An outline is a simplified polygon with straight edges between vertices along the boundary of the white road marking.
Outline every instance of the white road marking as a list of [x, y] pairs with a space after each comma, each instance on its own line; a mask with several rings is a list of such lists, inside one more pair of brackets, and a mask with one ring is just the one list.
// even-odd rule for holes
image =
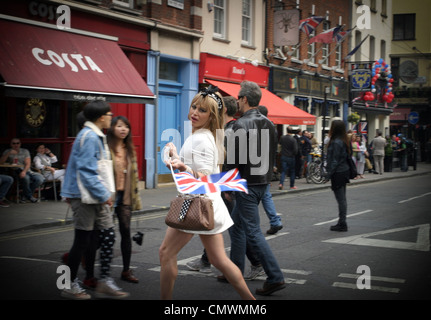
[[[351, 217], [367, 213], [374, 211], [372, 210], [365, 210], [360, 212], [354, 213], [347, 215], [347, 217]], [[322, 225], [335, 222], [338, 221], [338, 218], [336, 218], [334, 219], [314, 224], [315, 225]]]
[[[365, 290], [369, 290], [385, 292], [394, 293], [399, 293], [400, 289], [398, 288], [393, 288], [378, 286], [371, 286], [371, 288], [369, 289], [362, 289]], [[335, 282], [331, 285], [334, 287], [352, 289], [358, 289], [357, 285], [355, 284], [340, 282]]]
[[[211, 270], [213, 271], [207, 273], [178, 268], [178, 275], [181, 276], [207, 277], [215, 277], [220, 274], [218, 270], [212, 267]], [[300, 270], [284, 269], [280, 269], [283, 273], [299, 275], [303, 275], [305, 276], [313, 273], [310, 271]], [[194, 256], [177, 261], [177, 265], [182, 267], [186, 266], [187, 263], [201, 258], [201, 255]], [[306, 283], [305, 279], [284, 278], [285, 283], [294, 284], [302, 285]], [[265, 239], [270, 240], [282, 236], [289, 234], [288, 232], [281, 232], [274, 235], [266, 236]], [[149, 271], [160, 272], [161, 268], [159, 266], [148, 269]], [[255, 280], [266, 280], [266, 275], [264, 275], [256, 278]], [[226, 247], [225, 249], [228, 253], [231, 249], [231, 247]]]
[[[429, 234], [431, 225], [427, 224], [398, 228], [370, 233], [326, 240], [322, 242], [345, 244], [368, 246], [388, 248], [396, 249], [400, 249], [422, 251], [430, 251], [430, 238]], [[415, 242], [398, 241], [392, 240], [370, 239], [370, 237], [384, 234], [400, 232], [411, 229], [418, 229], [417, 238]]]
[[[52, 263], [60, 265], [63, 264], [61, 261], [57, 261], [42, 259], [30, 258], [24, 257], [6, 256], [0, 256], [0, 259], [12, 259], [17, 260], [32, 261], [48, 263]], [[109, 266], [119, 268], [123, 268], [123, 266], [122, 265], [118, 265], [112, 264]], [[138, 267], [134, 266], [130, 266], [131, 269], [135, 269]], [[101, 265], [99, 264], [95, 264], [96, 267]]]
[[404, 200], [399, 201], [398, 203], [400, 204], [411, 201], [417, 199], [430, 195], [431, 195], [431, 192], [427, 193], [414, 197]]
[[[404, 284], [405, 280], [403, 279], [386, 277], [374, 276], [370, 276], [370, 283], [379, 282], [384, 282], [400, 284]], [[371, 285], [369, 289], [360, 289], [363, 290], [368, 290], [384, 292], [393, 293], [399, 293], [400, 289], [398, 288], [381, 286]], [[331, 285], [334, 287], [352, 289], [359, 289], [356, 283], [355, 284], [351, 283], [341, 282], [335, 282]], [[341, 278], [353, 279], [357, 279], [362, 275], [356, 274], [342, 273], [337, 276]]]
[[[394, 278], [386, 277], [375, 276], [371, 276], [370, 279], [372, 281], [380, 281], [394, 283], [405, 283], [405, 279]], [[358, 274], [354, 274], [342, 273], [337, 276], [339, 277], [346, 278], [357, 279], [362, 275]]]

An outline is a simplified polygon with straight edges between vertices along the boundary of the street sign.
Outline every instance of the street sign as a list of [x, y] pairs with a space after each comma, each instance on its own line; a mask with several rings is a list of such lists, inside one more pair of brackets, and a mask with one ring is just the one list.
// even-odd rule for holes
[[419, 120], [419, 114], [417, 112], [413, 111], [414, 112], [410, 112], [408, 116], [408, 122], [413, 125], [417, 124]]

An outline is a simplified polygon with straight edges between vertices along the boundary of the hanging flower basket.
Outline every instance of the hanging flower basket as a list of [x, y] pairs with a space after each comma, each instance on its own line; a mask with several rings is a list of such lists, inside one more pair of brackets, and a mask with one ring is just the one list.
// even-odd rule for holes
[[354, 112], [350, 114], [347, 119], [349, 123], [356, 124], [360, 121], [360, 115], [356, 112]]

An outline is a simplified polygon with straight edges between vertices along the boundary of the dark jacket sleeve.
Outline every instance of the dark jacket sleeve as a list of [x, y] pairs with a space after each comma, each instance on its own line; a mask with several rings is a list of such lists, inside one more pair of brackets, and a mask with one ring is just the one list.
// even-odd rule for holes
[[346, 148], [344, 144], [341, 140], [335, 140], [329, 145], [328, 149], [327, 160], [327, 164], [326, 168], [327, 174], [326, 176], [329, 180], [335, 172], [343, 172], [349, 170], [347, 162], [347, 152]]

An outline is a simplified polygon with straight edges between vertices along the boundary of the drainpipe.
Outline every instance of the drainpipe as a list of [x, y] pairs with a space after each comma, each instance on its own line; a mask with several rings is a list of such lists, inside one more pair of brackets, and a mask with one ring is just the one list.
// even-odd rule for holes
[[[158, 188], [158, 161], [157, 157], [158, 151], [157, 152], [159, 138], [158, 135], [158, 126], [159, 108], [158, 104], [159, 98], [158, 98], [156, 102], [155, 104], [154, 121], [155, 124], [154, 129], [155, 144], [154, 146], [155, 162], [154, 183], [154, 188]], [[155, 93], [157, 97], [159, 97], [159, 77], [160, 61], [160, 52], [159, 50], [156, 54], [155, 76]]]

